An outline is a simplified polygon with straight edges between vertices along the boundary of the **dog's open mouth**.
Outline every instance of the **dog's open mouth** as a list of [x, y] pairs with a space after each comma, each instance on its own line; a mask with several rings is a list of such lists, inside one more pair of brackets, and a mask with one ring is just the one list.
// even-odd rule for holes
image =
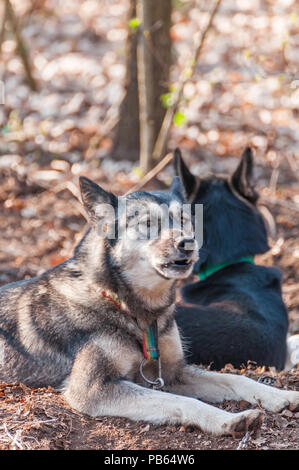
[[184, 258], [182, 259], [175, 259], [159, 265], [156, 265], [156, 271], [163, 277], [168, 279], [172, 279], [177, 278], [177, 279], [184, 278], [188, 275], [192, 268], [194, 261], [192, 258]]
[[186, 259], [175, 260], [162, 265], [162, 267], [167, 269], [170, 268], [179, 268], [177, 269], [185, 268], [189, 268], [190, 264], [192, 263], [192, 259], [188, 258], [184, 258]]

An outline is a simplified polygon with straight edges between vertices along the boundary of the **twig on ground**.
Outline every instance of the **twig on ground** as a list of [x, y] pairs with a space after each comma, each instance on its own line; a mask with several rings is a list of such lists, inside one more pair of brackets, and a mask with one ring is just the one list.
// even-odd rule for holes
[[299, 212], [299, 207], [294, 204], [293, 204], [290, 202], [278, 199], [278, 198], [267, 196], [262, 196], [261, 199], [264, 202], [271, 205], [279, 205], [293, 211]]
[[73, 182], [69, 181], [67, 182], [62, 183], [59, 185], [57, 185], [56, 189], [54, 188], [53, 192], [57, 193], [66, 189], [78, 200], [76, 202], [74, 199], [73, 203], [81, 214], [85, 219], [87, 222], [89, 219], [87, 213], [84, 208], [82, 204], [82, 202], [79, 189], [78, 188]]
[[281, 157], [279, 156], [277, 160], [275, 162], [274, 167], [271, 173], [269, 185], [269, 188], [272, 193], [275, 193], [277, 186], [278, 179], [279, 175], [281, 161]]
[[286, 158], [292, 171], [294, 174], [294, 175], [298, 182], [299, 181], [298, 168], [298, 167], [297, 163], [293, 154], [287, 153], [286, 154]]
[[14, 436], [8, 431], [6, 423], [4, 423], [3, 426], [4, 429], [6, 434], [9, 438], [11, 441], [10, 445], [14, 451], [16, 447], [20, 449], [20, 450], [24, 450], [23, 446], [22, 445], [18, 440], [20, 436], [21, 432], [19, 429]]
[[259, 204], [258, 207], [264, 218], [266, 220], [269, 231], [269, 235], [273, 240], [276, 236], [277, 232], [275, 220], [273, 216], [267, 207], [261, 204]]

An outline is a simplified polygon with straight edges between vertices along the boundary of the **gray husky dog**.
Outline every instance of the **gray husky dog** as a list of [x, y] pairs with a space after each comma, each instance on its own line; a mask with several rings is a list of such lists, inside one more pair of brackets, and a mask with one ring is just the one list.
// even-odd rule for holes
[[[211, 372], [185, 363], [181, 338], [174, 318], [176, 281], [189, 276], [197, 257], [198, 247], [193, 235], [192, 222], [183, 215], [184, 191], [179, 178], [175, 178], [169, 191], [137, 192], [118, 198], [85, 177], [80, 177], [82, 200], [90, 220], [90, 227], [74, 251], [73, 257], [36, 278], [10, 284], [0, 289], [0, 381], [10, 382], [17, 381], [35, 387], [49, 385], [61, 389], [71, 407], [90, 416], [117, 416], [160, 424], [166, 423], [196, 426], [203, 431], [217, 435], [241, 434], [260, 425], [262, 412], [259, 408], [232, 414], [197, 399], [202, 399], [211, 402], [242, 399], [272, 411], [279, 411], [291, 404], [294, 408], [299, 405], [299, 393], [270, 387], [242, 376]], [[159, 237], [150, 237], [152, 213], [156, 217]]]

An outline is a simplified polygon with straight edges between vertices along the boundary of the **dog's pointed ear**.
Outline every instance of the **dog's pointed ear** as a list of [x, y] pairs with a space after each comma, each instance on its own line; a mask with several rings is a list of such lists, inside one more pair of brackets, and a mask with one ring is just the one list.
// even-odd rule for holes
[[246, 147], [241, 157], [241, 160], [238, 166], [231, 176], [231, 182], [234, 189], [243, 197], [247, 199], [251, 202], [255, 203], [258, 198], [258, 194], [254, 187], [253, 175], [254, 163], [252, 150], [250, 147]]
[[184, 202], [186, 201], [186, 194], [184, 188], [184, 187], [179, 176], [174, 176], [170, 189], [170, 192], [176, 195], [177, 196]]
[[181, 152], [179, 148], [176, 148], [174, 152], [174, 162], [175, 172], [177, 176], [179, 176], [181, 180], [185, 190], [186, 195], [188, 200], [192, 193], [193, 194], [195, 190], [197, 185], [197, 181], [195, 176], [190, 172], [185, 163], [182, 157]]
[[102, 204], [111, 205], [114, 209], [117, 205], [117, 197], [111, 193], [106, 191], [90, 179], [86, 177], [80, 177], [79, 180], [82, 201], [91, 221], [96, 219], [101, 215], [97, 213], [97, 208]]

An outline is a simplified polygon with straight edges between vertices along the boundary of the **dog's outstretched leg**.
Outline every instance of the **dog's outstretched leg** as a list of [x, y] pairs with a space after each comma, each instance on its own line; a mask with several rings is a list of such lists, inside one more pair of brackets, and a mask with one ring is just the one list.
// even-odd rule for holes
[[121, 379], [116, 365], [106, 356], [104, 351], [95, 344], [87, 344], [78, 354], [66, 387], [65, 396], [70, 406], [91, 416], [115, 416], [124, 417], [134, 420], [141, 420], [159, 424], [179, 424], [196, 426], [203, 431], [216, 435], [234, 435], [238, 433], [244, 434], [248, 429], [256, 429], [260, 424], [260, 410], [250, 410], [238, 413], [230, 413], [199, 401], [193, 398], [185, 397], [143, 387], [128, 380]]
[[73, 386], [66, 391], [66, 398], [70, 405], [77, 410], [92, 416], [114, 416], [125, 417], [137, 421], [145, 421], [157, 424], [178, 424], [195, 426], [204, 432], [216, 435], [233, 435], [238, 434], [242, 435], [248, 430], [253, 430], [259, 427], [261, 413], [257, 410], [250, 410], [238, 413], [230, 413], [192, 398], [167, 393], [160, 391], [148, 389], [131, 382], [122, 380], [116, 383], [108, 383], [97, 390], [96, 384], [92, 384], [90, 390], [82, 389], [74, 393]]
[[265, 409], [271, 411], [278, 412], [291, 405], [293, 410], [299, 409], [299, 392], [280, 389], [259, 383], [244, 376], [232, 374], [226, 374], [203, 370], [196, 366], [185, 366], [183, 374], [182, 383], [178, 385], [174, 385], [171, 389], [172, 392], [184, 395], [191, 396], [212, 402], [221, 402], [224, 400], [245, 400], [252, 404], [259, 404]]

